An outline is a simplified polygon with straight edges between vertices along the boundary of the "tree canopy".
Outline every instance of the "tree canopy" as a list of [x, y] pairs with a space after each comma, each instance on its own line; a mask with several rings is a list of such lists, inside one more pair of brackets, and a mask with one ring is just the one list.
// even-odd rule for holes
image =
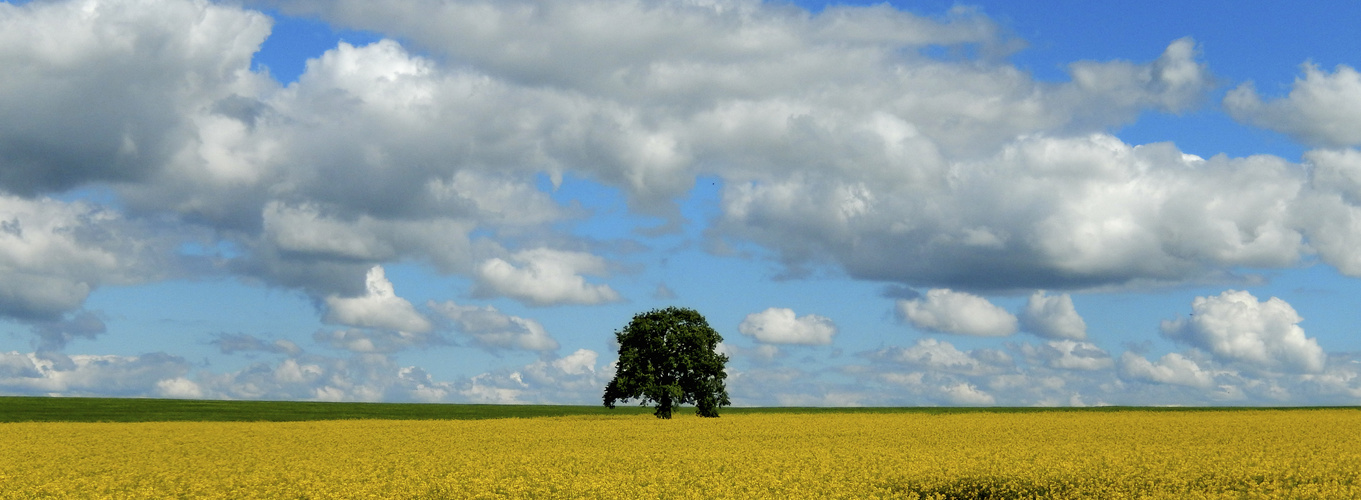
[[616, 401], [638, 399], [641, 405], [656, 403], [655, 416], [670, 419], [674, 407], [684, 404], [695, 404], [698, 416], [718, 417], [718, 407], [731, 405], [725, 386], [725, 367], [728, 357], [715, 351], [722, 338], [699, 313], [692, 309], [670, 307], [635, 315], [629, 324], [615, 333], [619, 349], [619, 359], [614, 377], [604, 389], [604, 405], [614, 409]]

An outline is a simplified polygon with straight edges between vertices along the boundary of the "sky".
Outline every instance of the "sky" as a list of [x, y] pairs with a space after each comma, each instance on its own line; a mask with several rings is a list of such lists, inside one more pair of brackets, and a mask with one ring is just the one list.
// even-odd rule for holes
[[226, 399], [565, 404], [598, 404], [618, 356], [613, 334], [635, 314], [667, 306], [694, 307], [722, 336], [731, 400], [741, 406], [1361, 405], [1361, 46], [1358, 3], [1126, 2], [783, 2], [747, 0], [53, 0], [0, 4], [0, 394]]

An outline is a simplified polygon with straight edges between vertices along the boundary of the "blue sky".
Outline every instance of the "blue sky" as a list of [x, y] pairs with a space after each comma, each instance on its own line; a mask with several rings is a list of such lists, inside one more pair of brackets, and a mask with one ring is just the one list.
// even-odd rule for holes
[[1361, 42], [1347, 23], [1361, 8], [1349, 2], [1244, 6], [1238, 3], [943, 2], [573, 1], [302, 1], [84, 0], [0, 3], [0, 266], [0, 394], [200, 398], [597, 404], [616, 358], [611, 336], [637, 312], [673, 305], [697, 308], [724, 337], [733, 399], [738, 405], [1354, 405], [1361, 401], [1361, 150]]

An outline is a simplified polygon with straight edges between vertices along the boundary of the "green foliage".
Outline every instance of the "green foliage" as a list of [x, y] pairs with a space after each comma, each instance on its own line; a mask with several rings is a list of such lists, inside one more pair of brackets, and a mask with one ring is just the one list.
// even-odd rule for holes
[[722, 338], [699, 313], [691, 309], [671, 307], [639, 314], [622, 330], [615, 333], [619, 347], [619, 360], [614, 379], [605, 387], [604, 406], [614, 409], [616, 401], [638, 399], [641, 405], [656, 403], [655, 416], [670, 419], [675, 406], [694, 403], [698, 416], [717, 417], [719, 407], [731, 405], [725, 386], [727, 356], [714, 352]]

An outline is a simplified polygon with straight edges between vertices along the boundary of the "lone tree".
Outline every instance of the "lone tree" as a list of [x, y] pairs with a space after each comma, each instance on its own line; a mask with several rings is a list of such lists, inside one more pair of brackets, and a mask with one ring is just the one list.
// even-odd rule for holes
[[724, 370], [728, 357], [714, 351], [723, 337], [710, 327], [704, 317], [692, 309], [670, 307], [637, 314], [623, 330], [615, 332], [619, 350], [619, 359], [615, 376], [604, 389], [604, 405], [614, 409], [616, 400], [639, 399], [641, 405], [656, 403], [655, 417], [669, 419], [675, 407], [682, 404], [695, 404], [701, 417], [718, 417], [718, 408], [730, 404], [724, 381], [726, 374]]

